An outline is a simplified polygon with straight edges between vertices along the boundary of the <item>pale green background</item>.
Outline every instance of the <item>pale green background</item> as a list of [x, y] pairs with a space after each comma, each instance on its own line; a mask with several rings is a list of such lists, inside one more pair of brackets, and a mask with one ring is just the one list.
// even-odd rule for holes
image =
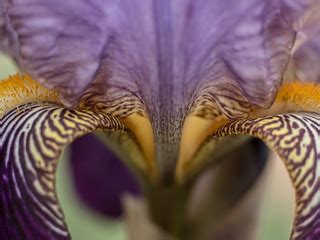
[[[268, 167], [267, 174], [268, 175], [267, 190], [264, 194], [264, 203], [261, 212], [261, 226], [259, 230], [259, 235], [257, 240], [282, 240], [289, 239], [290, 228], [292, 224], [293, 210], [293, 193], [289, 179], [280, 161], [277, 157], [272, 157], [272, 164]], [[98, 240], [108, 239], [117, 240], [126, 240], [126, 236], [121, 222], [112, 222], [98, 215], [92, 213], [76, 199], [70, 181], [68, 173], [69, 171], [68, 167], [67, 154], [65, 154], [60, 163], [58, 171], [58, 192], [61, 203], [65, 212], [68, 225], [74, 240], [89, 240], [87, 239]], [[10, 74], [16, 71], [12, 62], [7, 58], [0, 56], [0, 79], [4, 78]]]

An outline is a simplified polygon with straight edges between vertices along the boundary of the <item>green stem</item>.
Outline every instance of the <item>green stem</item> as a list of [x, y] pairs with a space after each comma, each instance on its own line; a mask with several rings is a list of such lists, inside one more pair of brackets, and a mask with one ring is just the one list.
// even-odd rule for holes
[[183, 186], [172, 185], [168, 186], [153, 186], [147, 189], [147, 198], [148, 200], [150, 213], [153, 221], [165, 231], [169, 233], [177, 239], [183, 239], [183, 230], [185, 226], [185, 219], [186, 207], [188, 192], [189, 187]]

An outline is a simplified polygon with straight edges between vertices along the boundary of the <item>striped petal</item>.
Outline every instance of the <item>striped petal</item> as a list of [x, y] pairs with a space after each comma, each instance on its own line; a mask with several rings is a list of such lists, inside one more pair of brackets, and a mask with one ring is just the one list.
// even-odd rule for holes
[[214, 138], [234, 134], [248, 134], [261, 139], [269, 146], [277, 152], [282, 159], [286, 167], [295, 190], [296, 200], [296, 207], [294, 223], [291, 236], [291, 239], [295, 239], [313, 240], [320, 239], [320, 168], [320, 114], [303, 112], [302, 113], [282, 114], [272, 116], [268, 116], [250, 119], [238, 120], [230, 122], [217, 129], [213, 135]]
[[0, 129], [1, 133], [0, 154], [1, 161], [0, 204], [0, 219], [1, 239], [71, 239], [67, 229], [63, 212], [59, 204], [55, 188], [55, 173], [59, 157], [65, 145], [71, 142], [73, 139], [100, 128], [118, 130], [125, 129], [124, 125], [114, 118], [102, 113], [95, 113], [88, 111], [70, 110], [51, 104], [39, 103], [21, 105], [4, 115], [1, 119], [1, 125]]

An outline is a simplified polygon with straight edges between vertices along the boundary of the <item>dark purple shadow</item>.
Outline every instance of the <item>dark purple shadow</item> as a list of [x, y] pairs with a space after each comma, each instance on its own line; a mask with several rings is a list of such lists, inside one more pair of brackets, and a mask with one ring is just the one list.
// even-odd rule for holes
[[135, 195], [140, 193], [139, 187], [133, 176], [125, 165], [102, 143], [93, 135], [87, 135], [74, 141], [71, 146], [71, 167], [73, 176], [73, 180], [76, 191], [82, 201], [91, 208], [100, 213], [108, 217], [115, 218], [121, 216], [122, 212], [120, 198], [125, 192], [128, 192]]

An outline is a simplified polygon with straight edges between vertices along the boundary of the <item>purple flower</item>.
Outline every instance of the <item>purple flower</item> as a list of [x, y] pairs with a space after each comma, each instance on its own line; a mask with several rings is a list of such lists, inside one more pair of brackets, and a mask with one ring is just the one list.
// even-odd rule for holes
[[[143, 201], [124, 196], [125, 215], [131, 239], [237, 239], [241, 234], [244, 239], [254, 238], [252, 231], [256, 211], [258, 190], [257, 183], [265, 165], [267, 154], [262, 144], [250, 137], [259, 138], [278, 153], [286, 167], [296, 192], [296, 209], [291, 239], [320, 239], [320, 84], [319, 70], [316, 63], [320, 58], [320, 6], [317, 0], [300, 1], [294, 0], [177, 0], [173, 1], [131, 0], [0, 0], [0, 50], [14, 58], [24, 74], [12, 76], [0, 83], [1, 151], [0, 234], [6, 239], [69, 239], [70, 237], [55, 190], [55, 172], [60, 154], [64, 147], [75, 139], [96, 130], [101, 142], [107, 147], [106, 151], [93, 137], [77, 140], [72, 147], [72, 162], [76, 188], [84, 200], [95, 209], [109, 215], [120, 215], [119, 195], [124, 191], [141, 192]], [[236, 210], [244, 200], [244, 206], [238, 215]], [[234, 221], [227, 220], [230, 214], [234, 217]], [[119, 164], [120, 159], [128, 169]]]
[[75, 140], [71, 146], [71, 162], [70, 162], [74, 179], [74, 185], [79, 195], [84, 202], [98, 212], [110, 217], [120, 217], [122, 214], [121, 199], [127, 193], [138, 195], [140, 192], [138, 185], [130, 172], [113, 152], [106, 148], [105, 145], [92, 135], [88, 135], [79, 139]]

